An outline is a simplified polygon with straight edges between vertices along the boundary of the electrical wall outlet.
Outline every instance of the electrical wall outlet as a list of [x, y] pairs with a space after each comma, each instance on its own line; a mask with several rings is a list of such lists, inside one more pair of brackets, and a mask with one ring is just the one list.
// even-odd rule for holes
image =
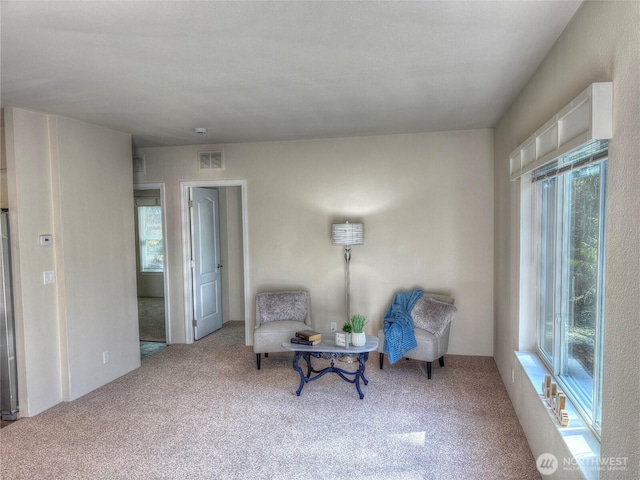
[[330, 330], [331, 332], [335, 332], [337, 329], [337, 323], [335, 322], [331, 322], [330, 326]]
[[52, 245], [52, 236], [50, 235], [40, 235], [39, 238], [39, 245], [42, 246], [47, 247]]
[[53, 271], [44, 271], [43, 274], [43, 284], [47, 285], [50, 284], [54, 284], [55, 282], [55, 272]]
[[109, 361], [109, 351], [104, 351], [103, 354], [103, 364], [107, 364]]

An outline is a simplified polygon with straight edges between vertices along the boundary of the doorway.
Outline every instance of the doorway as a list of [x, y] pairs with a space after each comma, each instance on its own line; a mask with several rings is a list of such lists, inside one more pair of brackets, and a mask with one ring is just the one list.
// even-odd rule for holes
[[168, 308], [166, 296], [167, 268], [165, 250], [166, 231], [165, 227], [164, 188], [163, 184], [140, 184], [134, 186], [134, 214], [135, 224], [138, 318], [141, 358], [145, 358], [163, 348], [168, 344], [169, 328]]
[[[215, 260], [215, 266], [220, 265], [221, 302], [222, 324], [231, 321], [242, 321], [245, 325], [245, 344], [249, 344], [250, 338], [246, 325], [249, 319], [247, 298], [248, 284], [247, 234], [246, 219], [246, 183], [242, 180], [221, 181], [198, 181], [181, 183], [183, 255], [185, 314], [185, 336], [187, 343], [191, 343], [202, 336], [198, 329], [200, 318], [199, 308], [205, 305], [209, 306], [208, 310], [213, 310], [212, 303], [207, 299], [202, 297], [203, 290], [194, 280], [194, 264], [197, 269], [197, 263], [194, 258], [194, 243], [191, 202], [195, 189], [215, 190], [219, 197], [219, 260]], [[205, 243], [196, 249], [213, 251], [216, 245]], [[209, 263], [214, 266], [213, 260], [217, 256], [213, 256]]]

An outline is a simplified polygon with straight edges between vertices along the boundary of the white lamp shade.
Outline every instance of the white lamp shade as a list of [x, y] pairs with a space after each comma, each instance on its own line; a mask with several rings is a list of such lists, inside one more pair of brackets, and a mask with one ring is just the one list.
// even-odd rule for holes
[[351, 223], [347, 222], [343, 224], [332, 224], [331, 239], [333, 245], [359, 245], [363, 244], [364, 236], [364, 229], [362, 223]]

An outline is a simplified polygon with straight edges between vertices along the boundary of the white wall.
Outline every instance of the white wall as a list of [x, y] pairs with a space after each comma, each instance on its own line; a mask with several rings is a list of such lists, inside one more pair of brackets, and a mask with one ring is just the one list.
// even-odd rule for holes
[[[59, 288], [59, 307], [63, 356], [63, 371], [69, 372], [65, 399], [75, 399], [139, 366], [140, 361], [135, 273], [135, 242], [134, 237], [131, 139], [129, 135], [61, 117], [51, 117], [51, 138], [57, 140], [56, 148], [52, 148], [54, 218], [55, 222], [56, 254]], [[110, 354], [109, 364], [103, 365], [103, 354], [107, 350]]]
[[244, 294], [243, 285], [244, 273], [242, 253], [242, 233], [241, 188], [233, 185], [228, 187], [218, 187], [219, 198], [221, 260], [223, 265], [221, 276], [223, 288], [223, 323], [232, 320], [244, 320]]
[[[243, 293], [244, 266], [242, 254], [242, 222], [238, 221], [229, 221], [227, 224], [226, 239], [227, 247], [227, 260], [228, 290], [237, 292], [237, 294], [230, 296], [228, 308], [228, 320], [244, 320], [244, 291]], [[226, 213], [227, 219], [241, 219], [241, 212], [242, 204], [240, 187], [225, 187], [227, 204]]]
[[[64, 400], [74, 399], [140, 366], [135, 288], [135, 271], [131, 153], [131, 136], [60, 117], [9, 108], [5, 112], [9, 204], [14, 265], [15, 306], [20, 408], [23, 415], [32, 416]], [[46, 270], [56, 270], [55, 285], [43, 285], [42, 272]], [[39, 234], [53, 234], [53, 247], [38, 247]], [[104, 366], [102, 362], [102, 351], [110, 351], [110, 362]]]
[[14, 308], [16, 331], [16, 351], [18, 370], [19, 402], [21, 413], [26, 416], [38, 413], [62, 401], [62, 383], [60, 359], [60, 336], [57, 313], [57, 294], [56, 285], [43, 285], [42, 272], [55, 269], [55, 253], [53, 248], [38, 247], [38, 234], [53, 234], [53, 211], [51, 207], [51, 171], [49, 145], [48, 119], [45, 115], [7, 107], [5, 111], [6, 144], [13, 278]]
[[[302, 141], [138, 149], [146, 157], [146, 174], [134, 174], [135, 183], [165, 182], [167, 198], [168, 247], [171, 260], [171, 329], [173, 341], [185, 341], [179, 185], [180, 181], [242, 179], [247, 180], [247, 198], [251, 301], [260, 290], [280, 288], [306, 288], [311, 292], [313, 322], [316, 329], [328, 330], [330, 322], [344, 320], [344, 262], [342, 248], [330, 245], [330, 223], [359, 220], [365, 223], [365, 245], [354, 247], [351, 268], [351, 312], [364, 314], [371, 320], [366, 331], [375, 332], [382, 324], [382, 317], [396, 290], [420, 287], [448, 292], [455, 297], [459, 312], [451, 331], [450, 354], [493, 355], [493, 154], [491, 130]], [[198, 171], [197, 151], [223, 149], [226, 166], [223, 171]], [[247, 325], [253, 329], [253, 311]]]
[[7, 180], [6, 167], [6, 152], [4, 118], [4, 109], [0, 107], [0, 208], [8, 208]]
[[4, 112], [4, 108], [0, 108], [0, 171], [6, 171], [6, 156], [5, 133]]
[[614, 137], [610, 144], [608, 183], [606, 290], [604, 361], [604, 389], [601, 457], [629, 457], [629, 470], [625, 472], [602, 471], [599, 478], [638, 478], [640, 470], [640, 410], [637, 405], [640, 394], [639, 346], [640, 342], [640, 197], [637, 192], [640, 175], [640, 85], [638, 74], [640, 67], [640, 2], [585, 2], [572, 21], [495, 130], [495, 237], [496, 305], [495, 358], [535, 455], [545, 452], [555, 453], [560, 459], [564, 453], [546, 411], [531, 411], [528, 398], [530, 394], [524, 374], [516, 374], [516, 383], [511, 383], [511, 368], [517, 367], [513, 352], [519, 348], [518, 301], [519, 183], [509, 181], [509, 153], [592, 82], [614, 81]]

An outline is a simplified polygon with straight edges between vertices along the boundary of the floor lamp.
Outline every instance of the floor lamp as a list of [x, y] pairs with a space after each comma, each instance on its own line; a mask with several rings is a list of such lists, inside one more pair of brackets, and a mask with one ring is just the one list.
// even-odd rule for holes
[[331, 239], [333, 245], [344, 246], [344, 256], [346, 265], [345, 286], [346, 312], [346, 321], [350, 321], [350, 284], [349, 267], [351, 256], [351, 245], [363, 245], [364, 235], [363, 223], [349, 223], [348, 221], [342, 224], [332, 224]]

